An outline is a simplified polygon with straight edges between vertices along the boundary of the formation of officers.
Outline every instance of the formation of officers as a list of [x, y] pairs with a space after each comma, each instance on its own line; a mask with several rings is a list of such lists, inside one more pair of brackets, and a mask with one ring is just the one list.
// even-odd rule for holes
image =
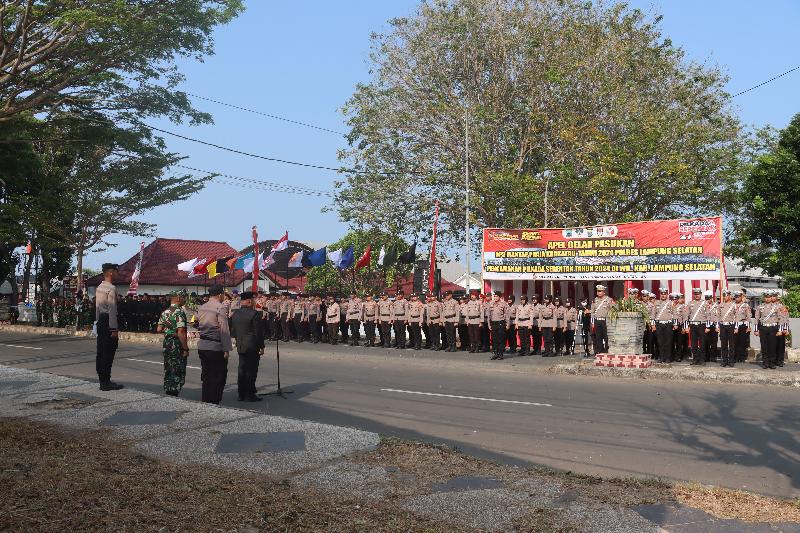
[[353, 292], [348, 299], [337, 300], [331, 297], [261, 294], [257, 295], [255, 309], [261, 310], [268, 338], [273, 339], [336, 343], [340, 341], [353, 346], [360, 345], [362, 328], [365, 337], [363, 346], [419, 350], [423, 348], [453, 352], [459, 350], [475, 353], [493, 353], [491, 360], [502, 359], [507, 352], [548, 357], [574, 353], [576, 329], [580, 328], [582, 311], [577, 310], [569, 298], [562, 304], [559, 297], [546, 296], [541, 304], [535, 296], [530, 300], [524, 294], [516, 304], [514, 296], [503, 297], [501, 292], [480, 297], [476, 292], [457, 300], [448, 290], [441, 300], [432, 295], [411, 294], [407, 300], [403, 291], [398, 291], [393, 301], [384, 291], [377, 299], [372, 293], [361, 298]]
[[762, 358], [761, 368], [772, 369], [785, 364], [786, 338], [789, 333], [789, 313], [787, 307], [780, 302], [778, 291], [769, 291], [764, 294], [764, 301], [756, 307], [754, 315], [743, 292], [722, 291], [722, 302], [716, 301], [710, 291], [704, 292], [697, 288], [693, 289], [692, 300], [687, 302], [682, 294], [677, 293], [669, 294], [668, 289], [662, 288], [658, 297], [644, 290], [642, 298], [646, 305], [650, 319], [644, 342], [646, 353], [653, 353], [659, 362], [681, 361], [691, 354], [692, 364], [701, 365], [718, 357], [721, 367], [733, 367], [735, 363], [745, 361], [752, 331], [760, 338]]

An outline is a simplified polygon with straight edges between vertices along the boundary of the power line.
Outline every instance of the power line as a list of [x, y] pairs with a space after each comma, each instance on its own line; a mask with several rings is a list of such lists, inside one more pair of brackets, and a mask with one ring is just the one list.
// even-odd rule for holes
[[333, 192], [324, 190], [285, 184], [269, 181], [242, 177], [198, 168], [180, 164], [175, 164], [170, 166], [207, 174], [213, 179], [219, 177], [246, 183], [278, 192], [287, 192], [297, 194], [302, 194], [312, 196], [325, 196], [332, 197], [336, 195]]
[[800, 65], [795, 67], [776, 76], [754, 86], [735, 94], [730, 97], [734, 98], [772, 82], [795, 71], [800, 69]]
[[161, 89], [174, 93], [181, 92], [193, 98], [209, 102], [273, 119], [321, 131], [338, 135], [344, 136], [347, 135], [343, 132], [301, 121], [296, 120], [281, 116], [226, 102], [186, 91], [175, 91], [159, 85], [139, 81], [135, 78], [121, 74], [117, 74], [122, 78], [142, 84]]

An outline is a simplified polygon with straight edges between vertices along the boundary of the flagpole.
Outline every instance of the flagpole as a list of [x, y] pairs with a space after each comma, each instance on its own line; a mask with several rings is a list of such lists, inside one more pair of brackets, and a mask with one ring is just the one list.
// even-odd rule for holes
[[[469, 213], [469, 189], [470, 185], [469, 170], [469, 108], [465, 109], [465, 229], [466, 251], [466, 289], [468, 295], [469, 291], [471, 268], [471, 249], [470, 236]], [[437, 217], [438, 215], [438, 201], [437, 203]]]
[[257, 227], [253, 225], [252, 230], [252, 236], [254, 244], [254, 262], [252, 272], [253, 279], [252, 288], [252, 292], [257, 293], [258, 289], [259, 261], [258, 236], [257, 238]]

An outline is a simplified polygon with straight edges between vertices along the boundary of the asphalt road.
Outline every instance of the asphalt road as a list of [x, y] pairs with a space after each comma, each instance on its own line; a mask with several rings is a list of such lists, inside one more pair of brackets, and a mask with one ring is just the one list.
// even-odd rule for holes
[[[390, 358], [380, 349], [281, 344], [282, 387], [295, 391], [284, 398], [270, 397], [259, 403], [236, 402], [236, 356], [232, 354], [224, 404], [286, 416], [355, 427], [404, 438], [451, 444], [466, 452], [508, 463], [541, 464], [582, 473], [609, 476], [657, 476], [744, 489], [771, 495], [792, 498], [800, 496], [800, 392], [787, 387], [653, 382], [570, 376], [548, 376], [508, 370], [506, 365], [479, 368], [450, 360], [426, 361], [426, 352], [417, 352], [417, 360], [393, 350]], [[94, 342], [88, 339], [0, 333], [0, 364], [37, 369], [68, 376], [94, 379]], [[117, 353], [112, 379], [133, 388], [159, 392], [162, 378], [161, 355], [157, 345], [123, 344]], [[193, 350], [182, 397], [199, 400], [200, 374], [198, 357]], [[275, 389], [275, 358], [272, 344], [263, 359], [258, 384], [262, 391]], [[457, 359], [484, 360], [484, 356], [458, 354]]]

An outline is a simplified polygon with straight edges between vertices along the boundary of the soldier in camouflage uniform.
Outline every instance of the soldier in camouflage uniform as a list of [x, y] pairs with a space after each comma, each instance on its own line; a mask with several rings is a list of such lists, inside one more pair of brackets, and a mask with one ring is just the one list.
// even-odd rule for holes
[[164, 390], [167, 395], [177, 396], [185, 382], [187, 360], [189, 353], [187, 334], [187, 318], [183, 307], [187, 293], [183, 290], [171, 292], [171, 306], [162, 313], [158, 321], [157, 332], [164, 334], [163, 348], [164, 360]]

